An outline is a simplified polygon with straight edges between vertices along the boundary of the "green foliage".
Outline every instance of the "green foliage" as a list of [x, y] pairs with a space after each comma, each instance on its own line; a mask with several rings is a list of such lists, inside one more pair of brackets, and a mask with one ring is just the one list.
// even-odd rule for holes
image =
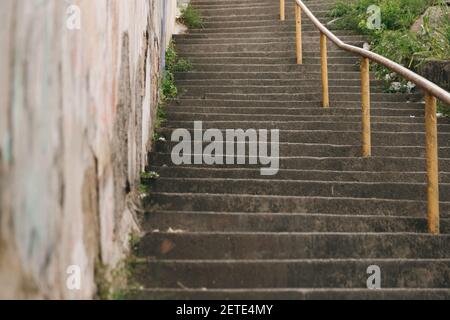
[[428, 17], [425, 17], [421, 32], [419, 35], [419, 41], [418, 41], [421, 45], [421, 50], [416, 53], [417, 56], [424, 59], [445, 60], [450, 60], [450, 18], [447, 13], [442, 20], [440, 26], [433, 28], [430, 24]]
[[444, 117], [450, 117], [450, 106], [444, 104], [439, 101], [438, 100], [437, 109], [438, 113], [442, 113]]
[[141, 184], [140, 184], [138, 188], [139, 193], [144, 194], [148, 193], [149, 189], [147, 185]]
[[339, 18], [336, 22], [337, 27], [346, 29], [357, 30], [366, 34], [371, 34], [374, 32], [366, 27], [366, 22], [368, 17], [367, 8], [372, 5], [376, 5], [381, 8], [382, 30], [396, 30], [409, 28], [420, 15], [425, 11], [428, 6], [437, 0], [350, 0], [339, 0], [330, 12], [329, 17]]
[[[414, 33], [405, 30], [401, 31], [391, 31], [389, 30], [382, 33], [376, 38], [373, 39], [372, 44], [372, 51], [388, 58], [400, 64], [410, 68], [414, 66], [415, 61], [415, 53], [421, 50], [421, 46], [417, 39], [417, 37]], [[377, 77], [385, 79], [386, 75], [390, 75], [391, 71], [382, 66], [377, 64], [373, 64], [373, 69], [375, 70]], [[397, 77], [392, 77], [388, 80], [392, 80], [403, 81]]]
[[[438, 27], [432, 28], [429, 22], [425, 17], [421, 32], [417, 33], [410, 32], [410, 27], [427, 8], [431, 5], [443, 4], [442, 0], [339, 0], [328, 15], [338, 19], [334, 22], [338, 28], [355, 30], [362, 34], [368, 35], [371, 43], [371, 50], [411, 69], [415, 69], [428, 59], [441, 60], [450, 60], [450, 20], [447, 14]], [[373, 3], [381, 8], [381, 30], [369, 30], [366, 25], [368, 16], [367, 9]], [[374, 66], [378, 78], [384, 79], [392, 72], [387, 69], [378, 65]], [[389, 81], [406, 82], [394, 76], [389, 77]], [[448, 10], [447, 6], [442, 5], [443, 10]]]
[[139, 243], [141, 238], [141, 236], [137, 233], [132, 232], [132, 233], [129, 234], [129, 246], [131, 249], [135, 249]]
[[176, 97], [178, 93], [178, 90], [175, 84], [174, 75], [173, 73], [166, 70], [163, 77], [162, 84], [162, 100], [164, 101], [168, 99], [171, 99]]
[[155, 141], [155, 142], [159, 140], [160, 138], [161, 137], [159, 133], [155, 132], [153, 134], [153, 141]]
[[155, 128], [160, 128], [162, 124], [166, 121], [166, 113], [164, 107], [164, 102], [163, 104], [162, 102], [158, 104], [156, 116]]
[[201, 15], [198, 10], [196, 10], [190, 3], [187, 7], [181, 10], [181, 14], [180, 21], [189, 28], [195, 29], [202, 28], [203, 28], [204, 24], [203, 19]]
[[181, 58], [179, 59], [178, 59], [173, 67], [173, 71], [176, 72], [186, 72], [192, 70], [192, 63], [185, 59]]
[[160, 177], [158, 173], [153, 171], [149, 171], [151, 172], [143, 172], [141, 175], [141, 179], [149, 179], [153, 180], [158, 178]]
[[166, 51], [166, 56], [165, 54], [166, 62], [166, 66], [162, 83], [162, 101], [175, 98], [178, 94], [178, 90], [175, 84], [174, 72], [186, 72], [192, 70], [192, 65], [189, 60], [179, 58], [176, 52], [175, 45], [174, 41], [171, 41]]

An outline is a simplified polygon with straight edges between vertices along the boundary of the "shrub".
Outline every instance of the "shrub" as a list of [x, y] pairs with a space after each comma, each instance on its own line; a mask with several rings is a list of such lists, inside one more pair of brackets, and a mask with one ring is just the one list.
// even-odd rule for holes
[[164, 100], [177, 97], [178, 90], [175, 84], [174, 72], [184, 72], [192, 70], [192, 65], [189, 60], [183, 59], [179, 59], [175, 47], [175, 42], [171, 41], [166, 51], [165, 60], [166, 58], [166, 65], [164, 74], [162, 82], [162, 100]]
[[190, 3], [187, 7], [181, 10], [181, 14], [180, 21], [184, 24], [189, 28], [203, 28], [204, 23], [201, 15]]
[[[355, 30], [360, 33], [368, 35], [373, 51], [414, 70], [427, 59], [446, 60], [450, 59], [450, 19], [447, 14], [438, 27], [432, 28], [425, 17], [422, 32], [415, 34], [409, 30], [411, 26], [416, 20], [430, 5], [443, 4], [442, 0], [355, 0], [351, 1], [345, 0], [339, 0], [328, 15], [337, 19], [335, 23], [339, 28]], [[367, 17], [367, 8], [373, 4], [380, 6], [382, 23], [380, 30], [369, 30], [366, 25]], [[374, 65], [378, 78], [385, 79], [391, 71], [378, 65]], [[405, 84], [405, 80], [389, 76], [389, 80], [399, 81]], [[442, 5], [443, 10], [448, 10], [446, 5]]]

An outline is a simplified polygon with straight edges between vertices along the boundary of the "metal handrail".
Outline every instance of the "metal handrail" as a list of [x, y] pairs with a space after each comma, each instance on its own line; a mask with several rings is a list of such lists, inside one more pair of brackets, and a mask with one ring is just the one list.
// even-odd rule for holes
[[[429, 233], [439, 234], [439, 182], [437, 128], [437, 118], [436, 114], [437, 104], [436, 98], [445, 103], [450, 105], [450, 93], [425, 78], [385, 57], [362, 48], [347, 44], [338, 38], [321, 23], [301, 0], [295, 0], [296, 46], [296, 56], [297, 64], [302, 64], [303, 60], [302, 31], [302, 10], [320, 32], [320, 53], [322, 84], [322, 106], [328, 108], [330, 104], [329, 100], [328, 77], [327, 44], [327, 38], [341, 49], [361, 56], [361, 98], [362, 120], [362, 157], [371, 157], [371, 132], [370, 109], [370, 61], [380, 64], [403, 77], [425, 91], [425, 118], [426, 150], [428, 225]], [[280, 20], [285, 21], [285, 0], [280, 0]]]
[[362, 48], [347, 44], [341, 40], [323, 25], [313, 14], [301, 0], [294, 0], [297, 4], [311, 21], [326, 37], [340, 48], [346, 51], [354, 53], [366, 58], [372, 61], [382, 65], [405, 78], [446, 104], [450, 104], [450, 93], [440, 87], [434, 83], [397, 63], [387, 58], [375, 53]]

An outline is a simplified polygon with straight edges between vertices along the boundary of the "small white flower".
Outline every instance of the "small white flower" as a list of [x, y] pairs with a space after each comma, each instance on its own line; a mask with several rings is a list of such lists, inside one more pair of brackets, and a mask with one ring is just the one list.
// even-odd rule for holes
[[393, 82], [390, 87], [390, 90], [394, 91], [398, 91], [401, 90], [402, 86], [403, 85], [399, 82]]
[[416, 86], [415, 84], [409, 81], [408, 81], [406, 85], [408, 92], [411, 92]]

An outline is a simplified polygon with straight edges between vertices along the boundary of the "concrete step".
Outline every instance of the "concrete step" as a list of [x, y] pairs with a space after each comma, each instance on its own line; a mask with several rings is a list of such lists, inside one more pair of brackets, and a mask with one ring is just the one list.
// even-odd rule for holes
[[[186, 97], [181, 97], [168, 102], [168, 110], [172, 108], [183, 108], [187, 109], [190, 107], [207, 107], [211, 109], [222, 108], [223, 111], [229, 111], [233, 115], [237, 110], [241, 110], [240, 114], [244, 114], [249, 111], [267, 109], [266, 114], [271, 114], [270, 110], [274, 109], [276, 113], [290, 111], [289, 115], [296, 111], [303, 112], [302, 110], [316, 110], [321, 113], [331, 115], [337, 113], [345, 112], [345, 110], [360, 109], [360, 101], [332, 101], [329, 108], [323, 108], [321, 103], [320, 98], [308, 101], [265, 101], [257, 100], [253, 101], [245, 100], [231, 100], [209, 99], [192, 98]], [[424, 102], [392, 101], [371, 101], [371, 110], [381, 110], [398, 109], [399, 111], [406, 110], [424, 111]], [[443, 123], [450, 123], [450, 118], [442, 118], [438, 119]], [[227, 108], [235, 108], [234, 111], [227, 110]], [[394, 96], [397, 94], [391, 94]]]
[[[177, 44], [177, 50], [182, 53], [191, 52], [216, 52], [220, 53], [224, 52], [247, 51], [284, 51], [286, 50], [291, 51], [295, 51], [295, 42], [274, 41], [270, 42], [258, 43], [226, 44]], [[315, 41], [308, 44], [308, 50], [314, 51], [318, 52], [319, 48], [319, 42]], [[347, 43], [354, 46], [362, 47], [365, 41], [352, 41]], [[332, 50], [339, 50], [337, 46], [331, 43], [328, 47]]]
[[[199, 11], [205, 19], [213, 19], [216, 21], [220, 21], [224, 18], [235, 17], [241, 17], [244, 19], [249, 19], [249, 16], [254, 19], [259, 18], [266, 20], [268, 18], [278, 19], [280, 7], [279, 3], [274, 3], [270, 5], [253, 5], [241, 6], [225, 7], [227, 6], [211, 8], [199, 7]], [[294, 5], [287, 4], [285, 12], [285, 17], [293, 19], [295, 16]], [[316, 6], [313, 14], [318, 18], [327, 18], [328, 10], [318, 10], [321, 8]], [[309, 20], [307, 18], [304, 14], [305, 22]]]
[[[215, 37], [215, 34], [211, 34], [208, 38], [202, 38], [196, 37], [196, 33], [188, 38], [187, 34], [184, 38], [179, 37], [176, 41], [176, 46], [177, 48], [183, 45], [202, 44], [200, 45], [215, 44], [251, 44], [276, 43], [295, 43], [295, 32], [283, 32], [277, 36], [276, 34], [258, 33], [251, 37], [248, 35], [244, 37], [235, 36], [221, 37]], [[366, 37], [358, 35], [348, 35], [340, 37], [343, 42], [357, 42], [366, 41]], [[317, 44], [320, 40], [319, 34], [311, 36], [305, 36], [302, 38], [304, 46], [308, 46], [311, 44]], [[328, 42], [328, 46], [332, 44], [332, 42]]]
[[[289, 31], [277, 31], [275, 27], [273, 31], [261, 31], [245, 33], [241, 33], [238, 38], [236, 34], [230, 33], [192, 33], [178, 34], [173, 36], [173, 40], [175, 41], [175, 45], [179, 41], [185, 39], [220, 39], [224, 38], [226, 39], [230, 38], [232, 39], [249, 37], [250, 38], [267, 38], [276, 37], [274, 38], [283, 37], [294, 37], [295, 39], [296, 32], [295, 30]], [[257, 26], [257, 24], [264, 26], [270, 25], [270, 21], [235, 21], [236, 26], [244, 27], [247, 26]], [[357, 32], [349, 30], [342, 31], [337, 30], [332, 32], [341, 39], [348, 36], [360, 36]], [[320, 33], [317, 29], [313, 31], [302, 31], [302, 36], [306, 38], [315, 37], [319, 37]], [[279, 22], [275, 22], [274, 25], [283, 26]], [[208, 22], [207, 25], [218, 24], [213, 22]]]
[[[280, 233], [232, 232], [177, 232], [173, 233], [161, 232], [152, 232], [146, 234], [137, 246], [136, 253], [137, 257], [150, 257], [162, 259], [194, 260], [231, 259], [257, 260], [288, 259], [387, 259], [391, 258], [405, 259], [449, 258], [450, 254], [448, 247], [450, 243], [450, 235], [434, 235], [411, 233], [287, 233]], [[361, 276], [368, 276], [364, 271]]]
[[[192, 97], [195, 96], [206, 96], [209, 94], [217, 94], [221, 93], [232, 94], [288, 94], [286, 93], [297, 94], [300, 92], [316, 92], [321, 94], [321, 86], [287, 86], [225, 86], [227, 85], [219, 86], [194, 86], [187, 85], [178, 87], [179, 97], [188, 96]], [[340, 86], [329, 86], [329, 93], [352, 92], [360, 92], [360, 87]], [[385, 91], [383, 86], [371, 86], [371, 93], [382, 93]]]
[[[245, 22], [242, 26], [244, 19], [240, 18], [236, 20], [236, 16], [226, 19], [223, 17], [221, 21], [211, 22], [205, 21], [205, 25], [206, 27], [198, 29], [190, 29], [188, 34], [214, 34], [216, 33], [221, 34], [225, 33], [232, 34], [238, 34], [240, 33], [249, 34], [260, 32], [295, 32], [296, 30], [294, 19], [291, 19], [283, 23], [271, 17], [267, 17], [266, 20], [257, 20]], [[302, 25], [302, 32], [318, 32], [318, 29], [311, 23], [304, 22]], [[333, 32], [338, 30], [332, 25], [327, 25], [328, 29]], [[326, 24], [328, 19], [322, 19], [322, 22]]]
[[[325, 130], [279, 130], [279, 142], [302, 143], [337, 144], [347, 143], [356, 145], [361, 143], [361, 135], [360, 131], [347, 131]], [[377, 132], [372, 131], [372, 146], [416, 146], [421, 147], [425, 145], [425, 134], [422, 132]], [[447, 132], [442, 132], [438, 134], [438, 142], [440, 147], [450, 147], [450, 134]], [[171, 136], [174, 129], [170, 128], [161, 128], [156, 131], [167, 140], [172, 140]], [[193, 140], [195, 139], [193, 129], [190, 133]], [[221, 136], [226, 137], [226, 133], [224, 129]], [[445, 157], [441, 163], [446, 164]], [[223, 140], [218, 141], [226, 141], [225, 137]], [[372, 162], [375, 158], [370, 159]], [[271, 141], [269, 137], [269, 142]]]
[[[212, 58], [243, 57], [252, 58], [262, 57], [275, 58], [295, 58], [296, 54], [295, 50], [289, 50], [283, 51], [271, 50], [266, 52], [260, 51], [253, 51], [215, 52], [214, 53], [208, 52], [189, 52], [185, 53], [179, 52], [179, 56], [189, 59], [194, 58], [203, 58], [207, 57]], [[342, 57], [340, 58], [350, 57], [359, 58], [359, 57], [338, 49], [339, 50], [328, 50], [328, 58]], [[317, 58], [317, 51], [308, 50], [305, 48], [303, 55], [305, 59], [310, 58]]]
[[[302, 65], [292, 64], [202, 64], [194, 63], [192, 66], [192, 72], [215, 72], [219, 73], [228, 72], [252, 72], [256, 71], [265, 72], [313, 72], [321, 68], [320, 64], [306, 64]], [[327, 67], [330, 72], [349, 71], [358, 71], [359, 67], [355, 64], [334, 64]]]
[[[367, 268], [371, 265], [378, 265], [382, 271], [381, 288], [444, 288], [448, 285], [450, 277], [450, 260], [385, 260], [371, 259], [357, 260], [345, 259], [343, 260], [290, 260], [286, 261], [232, 260], [183, 261], [177, 260], [139, 262], [132, 264], [134, 279], [141, 283], [147, 288], [179, 288], [181, 285], [186, 288], [230, 289], [245, 288], [362, 288], [367, 288]], [[148, 269], [154, 271], [149, 273]]]
[[[230, 194], [272, 195], [295, 196], [345, 197], [364, 198], [393, 199], [420, 200], [425, 201], [427, 198], [427, 185], [417, 183], [379, 182], [375, 183], [371, 182], [354, 182], [320, 181], [280, 180], [275, 177], [271, 179], [232, 179], [210, 178], [206, 179], [202, 178], [168, 178], [162, 177], [150, 184], [149, 188], [150, 192], [201, 193]], [[446, 201], [450, 202], [450, 184], [441, 183], [439, 188], [441, 201]]]
[[[154, 210], [168, 210], [175, 211], [179, 210], [188, 211], [199, 211], [203, 212], [207, 211], [224, 212], [267, 212], [276, 213], [280, 212], [289, 213], [295, 212], [314, 213], [327, 213], [332, 214], [338, 212], [344, 213], [347, 215], [378, 215], [391, 216], [426, 217], [427, 205], [424, 201], [377, 199], [310, 197], [274, 196], [250, 195], [218, 194], [156, 193], [152, 193], [150, 197], [146, 200], [148, 207]], [[450, 218], [450, 203], [440, 203], [441, 218]]]
[[[175, 230], [180, 230], [184, 232], [314, 232], [350, 232], [354, 233], [367, 232], [410, 232], [427, 233], [427, 218], [393, 217], [363, 215], [357, 216], [333, 214], [273, 213], [211, 212], [155, 211], [157, 212], [147, 212], [141, 218], [141, 223], [143, 230], [148, 231], [158, 230], [162, 231]], [[441, 219], [441, 233], [450, 233], [450, 219]]]
[[162, 300], [166, 299], [187, 300], [292, 300], [450, 300], [450, 289], [415, 289], [409, 288], [372, 290], [364, 289], [341, 289], [337, 288], [321, 289], [275, 289], [271, 288], [265, 289], [190, 289], [186, 288], [178, 289], [155, 288], [153, 289], [137, 289], [129, 290], [126, 295], [129, 299], [146, 300]]
[[[357, 157], [361, 156], [362, 149], [361, 145], [347, 145], [343, 144], [339, 145], [307, 143], [279, 143], [278, 146], [280, 155], [285, 156], [329, 157]], [[389, 146], [376, 146], [372, 148], [372, 156], [397, 157], [404, 157], [425, 158], [426, 154], [425, 146], [421, 147]], [[166, 153], [170, 153], [178, 142], [166, 141], [156, 141], [154, 152]], [[443, 158], [450, 156], [450, 147], [439, 147], [439, 156]], [[239, 147], [244, 146], [247, 151], [249, 147], [257, 147], [257, 143], [244, 143], [238, 142], [235, 144]], [[208, 142], [202, 142], [203, 149], [211, 143]], [[223, 150], [226, 150], [226, 143], [221, 143]]]
[[[220, 121], [210, 121], [206, 122], [201, 126], [205, 129], [234, 129], [242, 128], [247, 131], [247, 127], [256, 130], [262, 129], [297, 130], [326, 130], [349, 131], [361, 130], [361, 122], [338, 122], [322, 121], [318, 120], [304, 121], [297, 121], [293, 120], [289, 121]], [[392, 123], [375, 122], [371, 127], [373, 132], [424, 132], [425, 128], [423, 124], [417, 123]], [[183, 128], [190, 129], [194, 127], [194, 122], [186, 120], [187, 121], [171, 121], [164, 123], [164, 128]], [[450, 132], [450, 124], [443, 124], [438, 124], [438, 132], [445, 133]], [[443, 153], [443, 156], [447, 155], [450, 156], [450, 153]]]
[[[285, 80], [305, 80], [316, 81], [319, 86], [321, 82], [321, 75], [319, 69], [317, 69], [318, 71], [292, 72], [228, 72], [224, 73], [220, 72], [201, 72], [197, 71], [183, 72], [176, 72], [175, 76], [178, 80], [219, 79], [223, 80], [226, 79], [253, 79], [272, 80], [276, 79]], [[355, 80], [360, 79], [360, 72], [355, 71], [341, 72], [332, 72], [330, 69], [329, 76], [329, 80]], [[373, 74], [371, 77], [374, 78]]]
[[[368, 171], [344, 171], [322, 170], [283, 169], [282, 169], [280, 169], [275, 178], [279, 179], [301, 180], [308, 181], [319, 181], [376, 182], [397, 182], [426, 183], [426, 170], [414, 172], [410, 171], [395, 172], [381, 171], [372, 172]], [[188, 166], [167, 167], [161, 166], [150, 166], [149, 169], [157, 172], [162, 176], [167, 177], [190, 178], [209, 178], [250, 179], [267, 179], [267, 176], [261, 176], [260, 170], [256, 168], [218, 168], [212, 167], [208, 168], [204, 168]], [[440, 172], [440, 183], [450, 183], [450, 173], [444, 172]]]
[[[331, 113], [322, 112], [315, 110], [307, 109], [298, 111], [287, 108], [282, 108], [271, 111], [266, 108], [256, 108], [246, 113], [240, 113], [245, 112], [236, 108], [232, 108], [228, 111], [236, 111], [235, 114], [221, 113], [220, 108], [213, 108], [213, 110], [208, 110], [203, 107], [183, 107], [185, 112], [180, 112], [180, 107], [172, 107], [168, 117], [169, 123], [177, 121], [202, 121], [206, 123], [210, 121], [287, 121], [303, 121], [308, 122], [321, 121], [319, 122], [348, 121], [355, 122], [362, 121], [357, 109], [350, 108], [344, 109]], [[411, 110], [403, 110], [382, 109], [380, 110], [374, 110], [371, 112], [377, 114], [371, 116], [371, 120], [373, 125], [377, 123], [424, 124], [423, 111]], [[280, 113], [284, 110], [288, 111], [284, 114]], [[259, 109], [260, 113], [256, 113]], [[378, 114], [384, 114], [380, 116]]]
[[[221, 100], [226, 101], [230, 100], [253, 101], [313, 101], [316, 99], [321, 99], [321, 90], [319, 86], [316, 92], [310, 93], [282, 94], [284, 93], [276, 94], [278, 93], [272, 94], [268, 93], [264, 94], [245, 94], [223, 93], [208, 93], [202, 96], [202, 99]], [[412, 102], [420, 102], [423, 97], [419, 94], [406, 94], [398, 93], [394, 94], [388, 93], [375, 93], [370, 94], [371, 101], [378, 102], [390, 101], [399, 102], [411, 101]], [[329, 98], [331, 102], [337, 101], [354, 102], [359, 102], [361, 94], [358, 92], [340, 92], [338, 93], [330, 92]], [[184, 96], [181, 98], [190, 99], [194, 99], [199, 97], [191, 96]]]
[[[209, 64], [214, 65], [220, 64], [243, 65], [297, 65], [295, 56], [290, 57], [197, 57], [189, 58], [189, 61], [194, 65], [205, 65]], [[353, 57], [330, 57], [328, 61], [330, 65], [334, 64], [341, 65], [351, 65], [356, 66], [360, 59], [357, 57]], [[303, 65], [316, 65], [320, 64], [320, 57], [308, 57], [303, 60]]]
[[[172, 121], [240, 121], [252, 121], [324, 121], [333, 120], [337, 121], [343, 117], [350, 117], [344, 119], [344, 121], [361, 122], [360, 109], [354, 108], [338, 108], [326, 110], [320, 107], [314, 108], [300, 108], [296, 109], [290, 108], [274, 108], [272, 111], [267, 108], [251, 108], [244, 110], [237, 107], [213, 107], [209, 108], [200, 106], [187, 106], [179, 107], [171, 106], [169, 109], [168, 119]], [[423, 119], [424, 111], [422, 110], [404, 108], [399, 110], [388, 108], [371, 109], [371, 121], [376, 122], [413, 123], [424, 123]], [[441, 123], [446, 124], [447, 120], [442, 120]]]
[[[317, 87], [317, 80], [290, 80], [252, 79], [229, 79], [227, 80], [213, 79], [207, 80], [176, 80], [178, 87], [182, 89], [185, 87], [201, 87], [206, 89], [210, 89], [210, 87], [241, 87], [245, 86], [256, 87], [264, 86], [283, 87], [297, 87], [301, 88], [306, 87]], [[329, 84], [330, 88], [335, 87], [353, 87], [360, 88], [360, 80], [356, 79], [352, 80], [329, 80]], [[375, 80], [371, 82], [371, 88], [378, 88], [383, 86], [383, 81]]]

